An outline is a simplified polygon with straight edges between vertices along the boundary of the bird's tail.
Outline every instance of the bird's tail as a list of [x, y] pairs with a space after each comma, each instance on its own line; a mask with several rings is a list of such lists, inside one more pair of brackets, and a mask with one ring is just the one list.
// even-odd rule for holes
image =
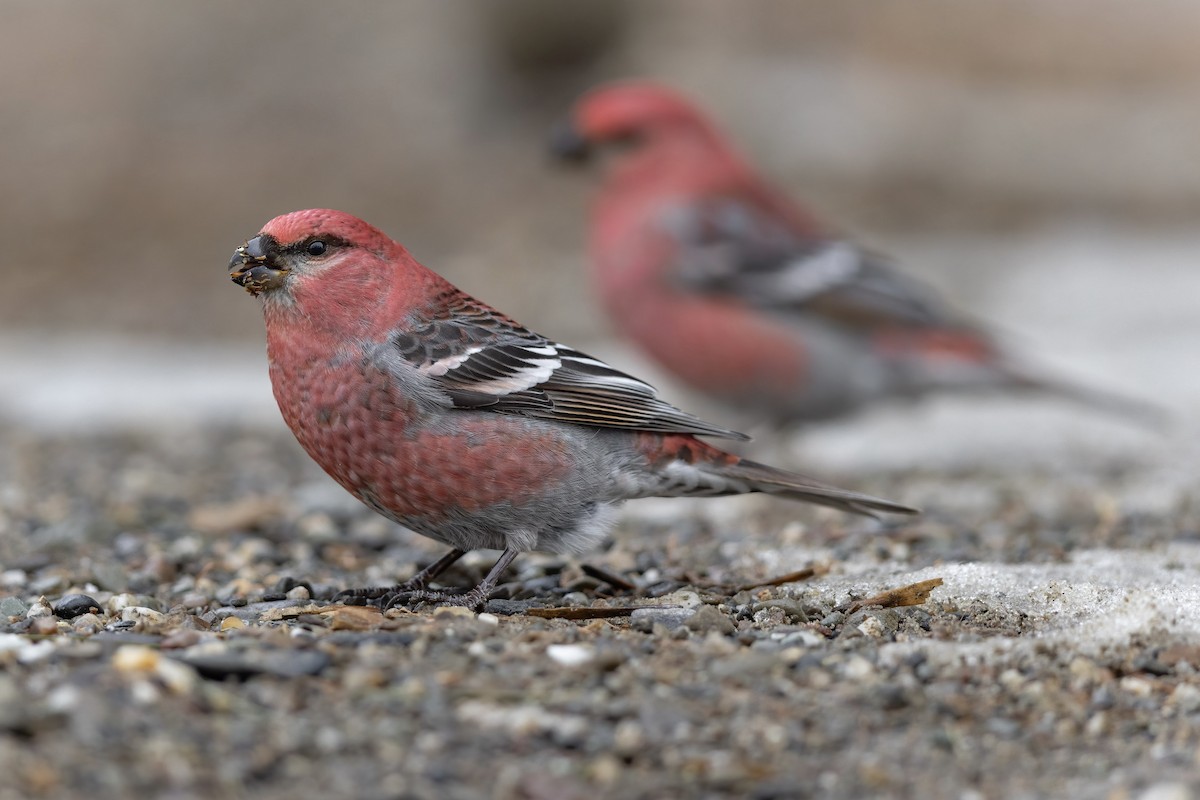
[[917, 510], [901, 504], [853, 491], [839, 488], [805, 476], [741, 458], [685, 434], [664, 436], [646, 433], [640, 436], [639, 446], [648, 458], [649, 469], [638, 492], [639, 496], [716, 496], [760, 492], [831, 507], [868, 516], [876, 516], [875, 512], [914, 514]]
[[1149, 401], [1106, 390], [1042, 375], [1023, 368], [1011, 366], [1006, 370], [1015, 388], [1058, 397], [1097, 411], [1122, 418], [1133, 423], [1160, 430], [1168, 426], [1172, 418], [1171, 413], [1165, 408]]
[[721, 473], [728, 478], [747, 483], [750, 491], [770, 494], [830, 507], [857, 514], [874, 517], [880, 512], [903, 514], [919, 514], [917, 509], [899, 503], [858, 492], [839, 488], [797, 473], [783, 470], [743, 458], [735, 464], [721, 468]]

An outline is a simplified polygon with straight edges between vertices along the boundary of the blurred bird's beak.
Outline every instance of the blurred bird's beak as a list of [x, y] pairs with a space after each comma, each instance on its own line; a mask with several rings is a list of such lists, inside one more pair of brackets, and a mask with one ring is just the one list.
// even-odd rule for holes
[[242, 286], [251, 294], [256, 296], [262, 292], [282, 286], [289, 270], [278, 262], [279, 247], [273, 236], [261, 234], [249, 240], [235, 251], [229, 265], [231, 280]]
[[586, 162], [591, 154], [591, 149], [587, 140], [580, 134], [569, 120], [565, 120], [555, 125], [551, 132], [548, 143], [550, 151], [553, 155], [566, 162], [581, 163]]

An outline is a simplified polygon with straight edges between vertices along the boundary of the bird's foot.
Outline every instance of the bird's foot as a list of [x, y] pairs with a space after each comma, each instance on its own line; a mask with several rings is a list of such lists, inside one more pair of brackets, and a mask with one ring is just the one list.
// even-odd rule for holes
[[467, 592], [451, 592], [420, 589], [394, 592], [382, 600], [380, 604], [381, 610], [386, 612], [389, 608], [425, 603], [445, 607], [462, 607], [478, 611], [490, 597], [492, 588], [481, 585]]
[[384, 609], [383, 602], [388, 598], [413, 593], [424, 589], [426, 585], [425, 581], [409, 580], [389, 587], [367, 587], [347, 589], [339, 592], [332, 598], [332, 602], [360, 606], [377, 604]]
[[437, 561], [422, 569], [406, 581], [389, 587], [369, 587], [344, 590], [334, 596], [333, 601], [351, 605], [365, 605], [375, 602], [383, 611], [395, 604], [390, 598], [425, 590], [431, 580], [441, 574], [465, 554], [464, 550], [455, 548]]

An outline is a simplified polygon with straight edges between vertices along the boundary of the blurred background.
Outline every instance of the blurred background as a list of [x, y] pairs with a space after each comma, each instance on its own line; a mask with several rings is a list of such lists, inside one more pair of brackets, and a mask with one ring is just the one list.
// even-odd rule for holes
[[[648, 75], [679, 86], [709, 111], [763, 170], [859, 240], [881, 249], [1005, 331], [1035, 359], [1093, 383], [1159, 400], [1186, 416], [1200, 398], [1200, 373], [1191, 366], [1199, 329], [1196, 215], [1200, 214], [1200, 5], [1182, 0], [905, 0], [842, 2], [759, 0], [408, 2], [396, 4], [292, 2], [82, 5], [46, 0], [6, 4], [6, 36], [0, 55], [0, 227], [0, 414], [51, 428], [222, 419], [280, 424], [267, 388], [258, 305], [229, 282], [225, 267], [234, 248], [276, 214], [313, 205], [345, 209], [380, 226], [453, 281], [540, 331], [612, 358], [625, 368], [653, 375], [650, 367], [614, 340], [587, 295], [584, 253], [585, 210], [597, 176], [561, 170], [544, 152], [545, 133], [578, 93], [602, 80]], [[911, 459], [914, 442], [936, 451], [955, 436], [912, 434], [914, 411], [836, 425], [809, 442], [824, 457]], [[921, 422], [1016, 450], [1077, 422], [1075, 410], [1004, 410], [1014, 423], [979, 426], [972, 401], [950, 401], [922, 410]], [[1141, 434], [1107, 423], [1077, 430], [1076, 444], [1138, 446]], [[669, 398], [691, 408], [704, 408], [658, 377]]]

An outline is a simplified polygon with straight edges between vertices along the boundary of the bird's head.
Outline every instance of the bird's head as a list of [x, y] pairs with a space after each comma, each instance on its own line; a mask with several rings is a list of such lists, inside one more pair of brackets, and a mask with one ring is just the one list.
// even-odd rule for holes
[[231, 279], [255, 296], [274, 297], [291, 297], [302, 285], [331, 278], [331, 283], [362, 280], [362, 267], [385, 257], [394, 244], [386, 235], [359, 219], [343, 212], [326, 209], [309, 209], [279, 216], [267, 223], [258, 234], [236, 249], [229, 265]]
[[381, 336], [407, 312], [448, 287], [444, 280], [418, 263], [404, 247], [364, 221], [343, 212], [326, 209], [310, 209], [277, 216], [234, 252], [229, 267], [231, 279], [262, 301], [269, 329], [284, 330], [300, 325], [310, 332], [319, 327], [343, 339]]
[[588, 92], [577, 101], [568, 119], [556, 126], [551, 134], [550, 149], [557, 156], [566, 161], [585, 161], [595, 150], [611, 146], [637, 146], [662, 135], [683, 134], [709, 134], [710, 126], [699, 110], [680, 94], [664, 86], [652, 82], [638, 81], [606, 85]]

